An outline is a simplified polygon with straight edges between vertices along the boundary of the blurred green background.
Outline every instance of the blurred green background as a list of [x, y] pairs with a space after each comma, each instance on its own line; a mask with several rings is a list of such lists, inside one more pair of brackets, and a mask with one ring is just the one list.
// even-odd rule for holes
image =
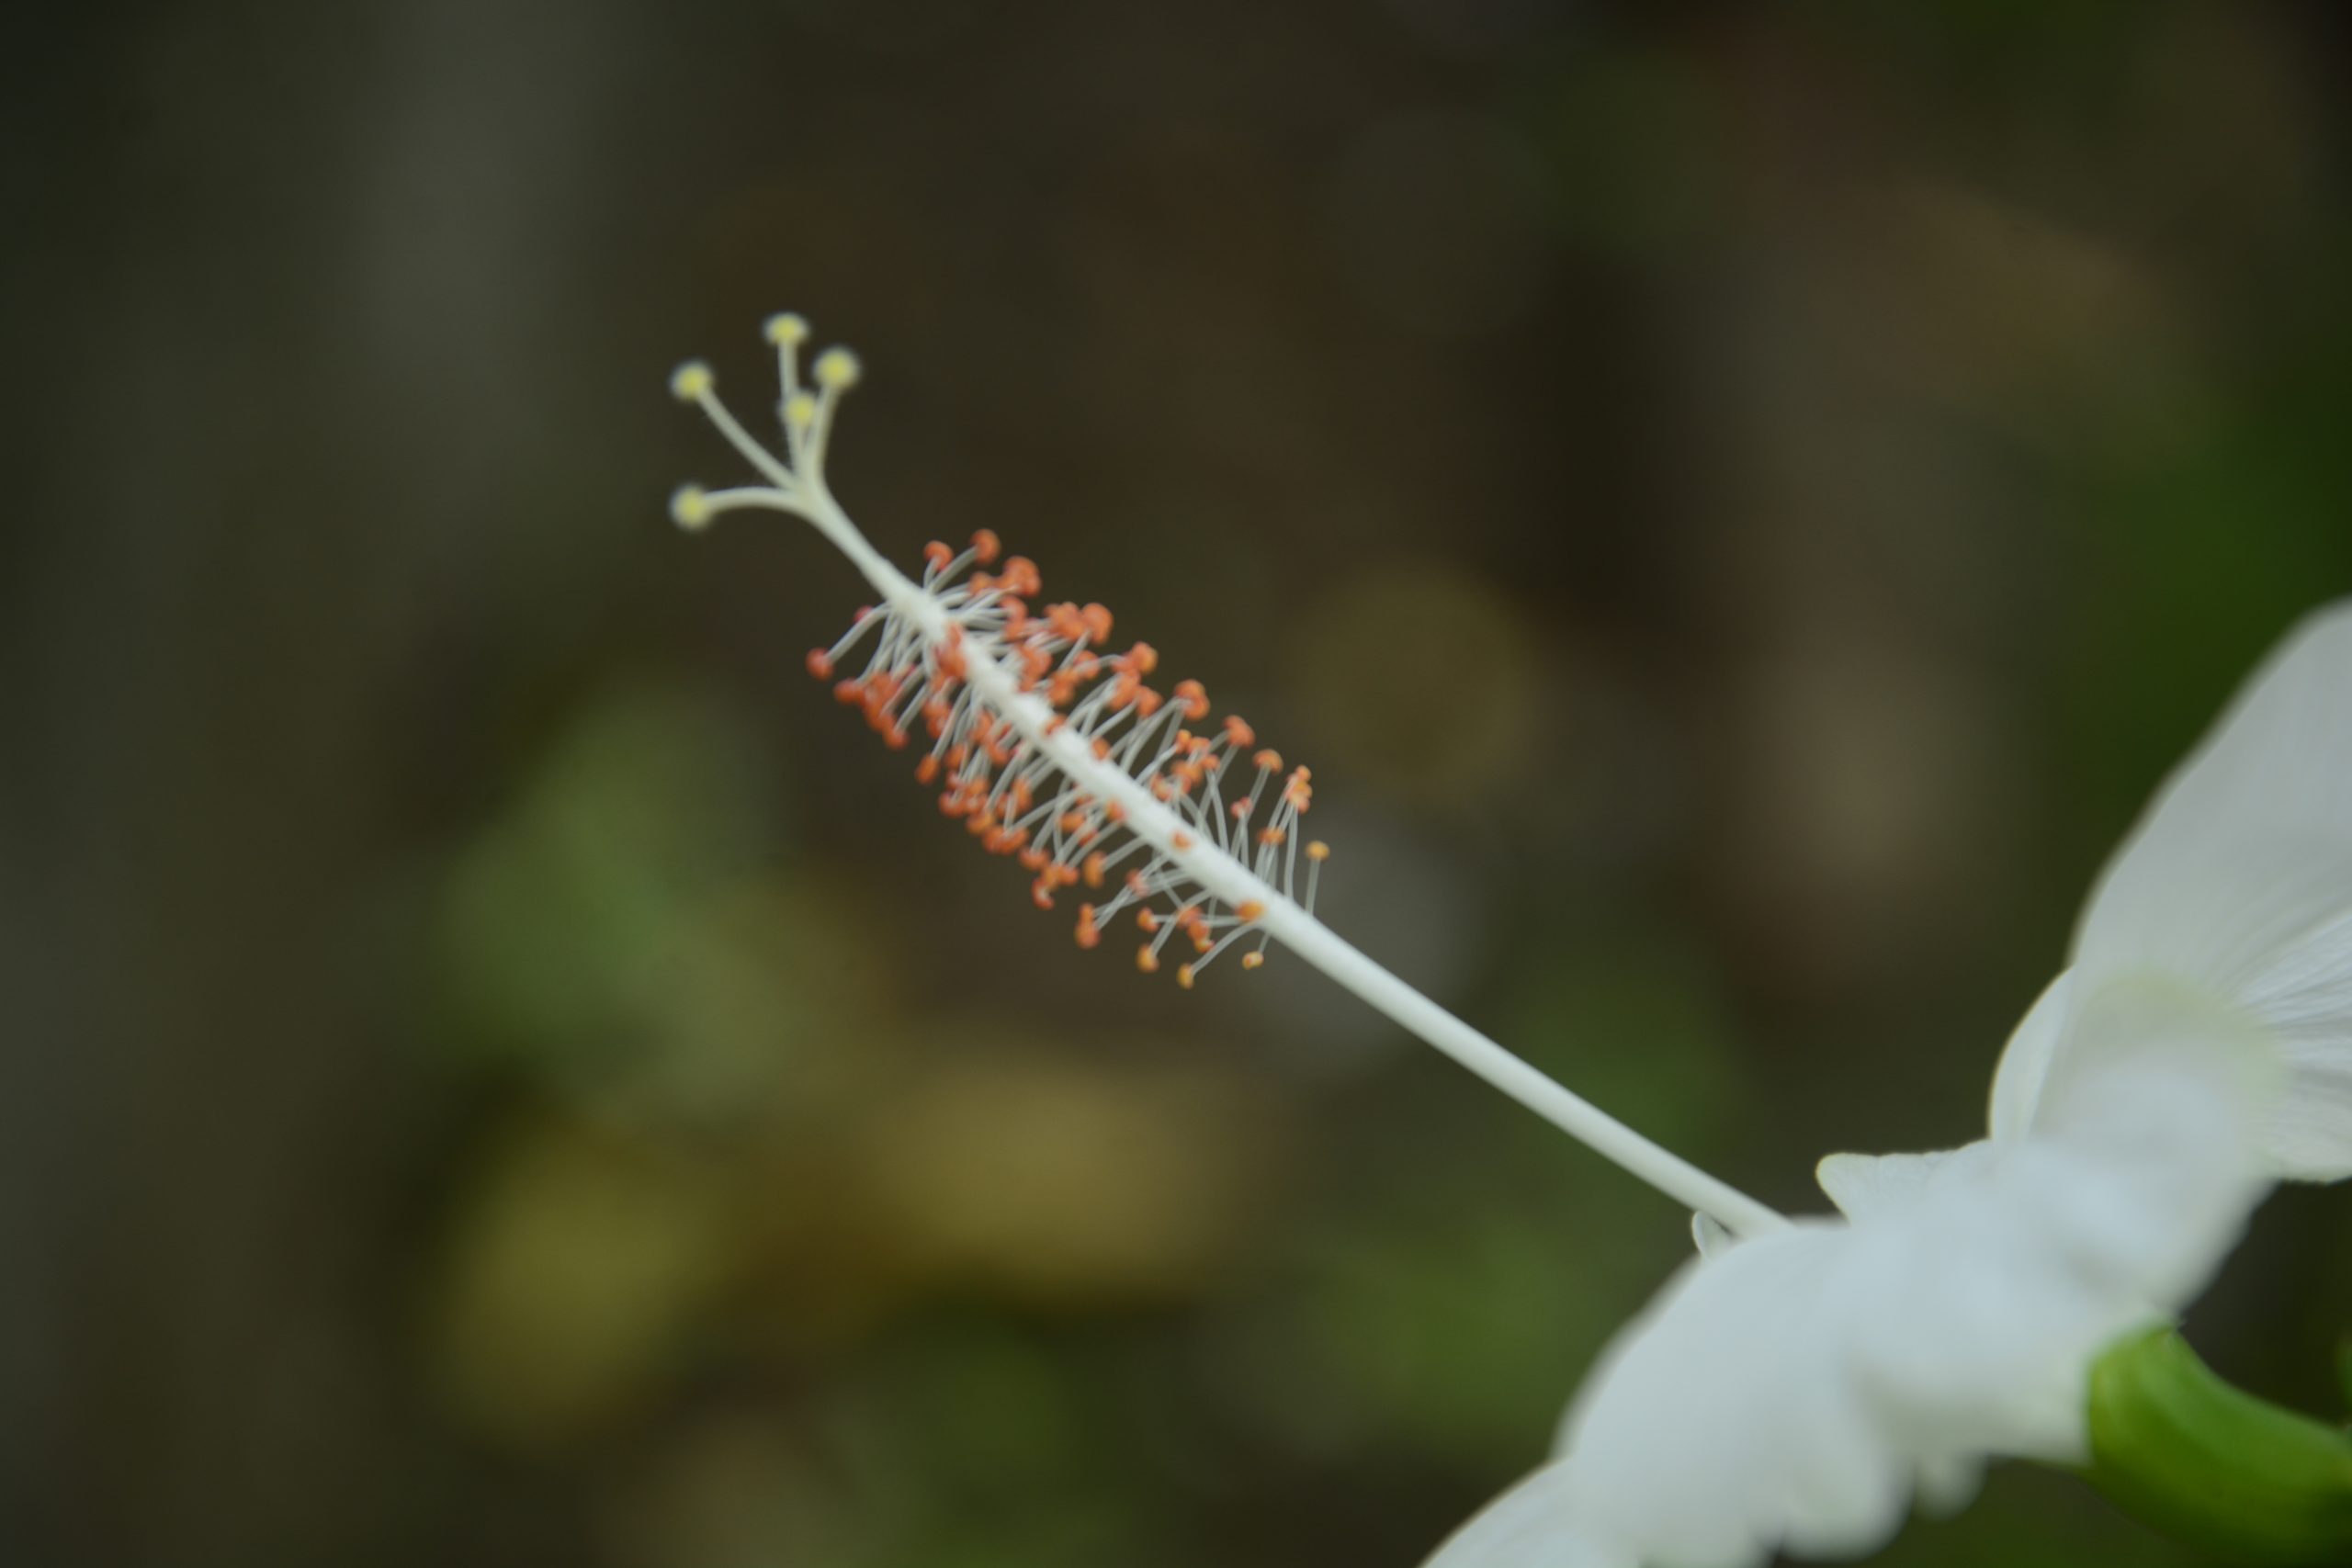
[[[548, 2], [51, 6], [14, 18], [0, 72], [0, 315], [9, 353], [0, 833], [0, 1559], [21, 1564], [585, 1564], [596, 1568], [1402, 1568], [1538, 1457], [1592, 1353], [1688, 1250], [1685, 1217], [1291, 963], [1214, 972], [1193, 995], [1075, 946], [800, 670], [863, 592], [805, 530], [755, 520], [686, 541], [662, 517], [672, 485], [738, 471], [662, 380], [697, 352], [751, 410], [768, 396], [761, 315], [797, 307], [867, 359], [834, 457], [839, 491], [890, 554], [989, 525], [1315, 769], [1332, 924], [1555, 1074], [1774, 1203], [1813, 1208], [1815, 1157], [1970, 1138], [2005, 1032], [2057, 964], [2084, 887], [2153, 784], [2294, 615], [2352, 586], [2352, 20], [2341, 6], [2105, 3], [1715, 6], [1559, 0]], [[2281, 1193], [2191, 1323], [2199, 1347], [2248, 1387], [2324, 1413], [2334, 1337], [2352, 1318], [2352, 1216], [2340, 1193]], [[2188, 1562], [2066, 1479], [2007, 1467], [1959, 1519], [1909, 1529], [1893, 1564]]]

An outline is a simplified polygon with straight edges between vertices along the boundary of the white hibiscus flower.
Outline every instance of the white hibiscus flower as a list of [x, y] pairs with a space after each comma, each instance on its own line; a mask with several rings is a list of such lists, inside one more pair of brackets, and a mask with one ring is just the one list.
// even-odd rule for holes
[[2273, 1179], [2332, 1181], [2352, 1173], [2352, 603], [2312, 615], [2251, 682], [2211, 737], [2172, 779], [2099, 880], [2077, 931], [2072, 964], [2027, 1012], [1994, 1078], [1989, 1138], [1949, 1153], [1828, 1157], [1817, 1175], [1843, 1218], [1802, 1221], [1736, 1241], [1702, 1218], [1695, 1258], [1604, 1353], [1566, 1416], [1555, 1461], [1525, 1480], [1442, 1548], [1429, 1568], [1737, 1568], [1784, 1550], [1804, 1557], [1867, 1552], [1897, 1530], [1916, 1494], [1931, 1506], [1964, 1501], [1988, 1457], [2012, 1455], [2075, 1462], [2086, 1457], [2086, 1378], [2098, 1352], [2135, 1326], [2168, 1319], [2198, 1294]]
[[1612, 1118], [1423, 996], [1327, 926], [1315, 911], [1325, 844], [1301, 838], [1312, 786], [1231, 714], [1213, 728], [1198, 682], [1156, 693], [1150, 644], [1115, 651], [1103, 605], [1035, 604], [1040, 576], [983, 528], [962, 551], [934, 542], [919, 579], [899, 571], [868, 542], [831, 491], [825, 459], [841, 400], [860, 376], [853, 355], [829, 349], [800, 374], [807, 321], [786, 313], [766, 327], [778, 356], [780, 446], [763, 446], [719, 401], [709, 367], [690, 361], [672, 379], [753, 469], [758, 482], [718, 491], [683, 486], [671, 512], [689, 530], [739, 510], [798, 516], [838, 548], [870, 582], [877, 601], [808, 663], [892, 746], [928, 745], [915, 773], [990, 852], [1020, 859], [1039, 908], [1079, 897], [1073, 940], [1095, 947], [1114, 918], [1136, 924], [1137, 969], [1154, 974], [1167, 952], [1182, 987], [1235, 945], [1246, 970], [1277, 943], [1574, 1137], [1701, 1214], [1702, 1253], [1610, 1350], [1569, 1413], [1558, 1461], [1510, 1495], [1439, 1553], [1442, 1568], [1738, 1568], [1784, 1546], [1806, 1554], [1863, 1551], [1895, 1530], [1914, 1495], [1956, 1501], [1989, 1456], [2083, 1457], [2086, 1375], [2096, 1353], [2129, 1329], [2173, 1314], [2201, 1287], [2271, 1179], [2335, 1179], [2352, 1171], [2352, 603], [2314, 617], [2275, 659], [2119, 854], [2086, 912], [2072, 965], [2026, 1016], [1996, 1077], [1990, 1138], [1949, 1154], [1825, 1160], [1820, 1179], [1845, 1218], [1791, 1222]]

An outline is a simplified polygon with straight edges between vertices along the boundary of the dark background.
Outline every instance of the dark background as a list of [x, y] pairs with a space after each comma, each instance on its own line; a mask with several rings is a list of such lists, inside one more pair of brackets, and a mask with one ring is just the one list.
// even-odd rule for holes
[[[0, 317], [8, 351], [0, 883], [0, 1558], [26, 1564], [608, 1564], [619, 1568], [1406, 1565], [1539, 1455], [1593, 1350], [1686, 1253], [1685, 1216], [1280, 957], [1184, 993], [1071, 944], [799, 668], [863, 596], [851, 572], [797, 525], [741, 519], [687, 541], [662, 518], [674, 482], [737, 479], [729, 453], [662, 389], [674, 361], [705, 353], [748, 415], [769, 397], [760, 317], [797, 307], [867, 361], [834, 448], [837, 489], [886, 552], [989, 525], [1315, 769], [1332, 924], [1566, 1081], [1773, 1203], [1808, 1209], [1820, 1153], [1946, 1145], [1975, 1135], [1996, 1049], [2061, 954], [2082, 889], [2157, 779], [2294, 615], [2352, 586], [2352, 28], [2334, 5], [1315, 3], [231, 3], [15, 15], [0, 64]], [[2191, 1328], [2249, 1386], [2338, 1415], [2324, 1367], [2352, 1310], [2352, 1217], [2336, 1192], [2278, 1196]], [[2065, 1477], [2006, 1467], [1970, 1513], [1905, 1533], [1888, 1563], [2187, 1562]]]

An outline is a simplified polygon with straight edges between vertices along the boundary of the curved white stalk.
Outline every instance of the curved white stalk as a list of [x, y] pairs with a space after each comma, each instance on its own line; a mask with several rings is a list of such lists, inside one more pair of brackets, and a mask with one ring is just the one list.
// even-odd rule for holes
[[1427, 998], [1324, 925], [1311, 910], [1181, 818], [1114, 760], [1105, 760], [1022, 676], [1005, 650], [985, 637], [966, 636], [961, 615], [875, 550], [835, 500], [823, 479], [822, 458], [833, 407], [856, 375], [854, 360], [831, 350], [814, 366], [818, 397], [797, 390], [792, 352], [806, 332], [796, 317], [772, 321], [768, 334], [784, 354], [787, 442], [797, 462], [783, 461], [751, 436], [717, 399], [708, 369], [697, 363], [682, 367], [672, 383], [680, 399], [695, 403], [770, 484], [712, 492], [687, 486], [673, 499], [673, 513], [682, 525], [697, 529], [720, 512], [752, 508], [782, 512], [806, 519], [854, 564], [893, 612], [932, 646], [962, 649], [961, 678], [984, 710], [1015, 728], [1028, 748], [1097, 803], [1115, 803], [1123, 827], [1185, 877], [1382, 1013], [1549, 1122], [1671, 1198], [1743, 1235], [1785, 1227], [1785, 1218], [1616, 1120]]

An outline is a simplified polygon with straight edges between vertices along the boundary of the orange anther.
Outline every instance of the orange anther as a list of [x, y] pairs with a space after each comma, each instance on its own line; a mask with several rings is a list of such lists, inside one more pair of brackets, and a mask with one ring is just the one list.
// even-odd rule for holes
[[1090, 748], [1094, 758], [1098, 761], [1108, 760], [1112, 748], [1107, 739], [1098, 737], [1092, 739]]
[[1083, 874], [1087, 886], [1091, 888], [1099, 888], [1103, 882], [1105, 856], [1098, 852], [1088, 855], [1083, 863]]
[[1225, 735], [1231, 745], [1237, 749], [1247, 749], [1254, 743], [1254, 729], [1237, 715], [1228, 715], [1223, 722]]
[[1277, 846], [1283, 843], [1287, 836], [1284, 830], [1278, 828], [1270, 827], [1261, 830], [1258, 836], [1258, 842], [1263, 845]]
[[1032, 886], [1032, 898], [1038, 908], [1049, 910], [1053, 908], [1054, 902], [1050, 887], [1042, 878]]
[[1086, 818], [1082, 812], [1076, 810], [1070, 810], [1062, 814], [1058, 820], [1059, 827], [1065, 834], [1075, 835], [1085, 824]]
[[1283, 760], [1278, 752], [1270, 749], [1259, 750], [1252, 759], [1256, 765], [1262, 770], [1271, 771], [1280, 771], [1283, 766]]
[[1136, 964], [1139, 971], [1148, 974], [1156, 972], [1159, 966], [1158, 956], [1147, 943], [1137, 949]]
[[975, 532], [971, 538], [971, 545], [977, 560], [983, 565], [993, 564], [1000, 555], [1001, 547], [999, 537], [992, 530], [983, 528]]
[[1032, 846], [1021, 852], [1020, 859], [1024, 867], [1034, 872], [1044, 872], [1047, 864], [1047, 855], [1042, 848]]
[[932, 570], [944, 570], [952, 559], [954, 552], [944, 542], [933, 541], [924, 546], [923, 558]]
[[1126, 874], [1124, 880], [1124, 885], [1132, 897], [1138, 898], [1147, 897], [1144, 876], [1140, 869], [1132, 869]]
[[1193, 988], [1194, 977], [1193, 967], [1190, 964], [1185, 964], [1179, 967], [1176, 977], [1181, 987], [1188, 990]]
[[1117, 801], [1105, 802], [1103, 812], [1106, 820], [1114, 824], [1124, 823], [1126, 818], [1125, 808]]
[[963, 681], [968, 673], [967, 659], [961, 649], [951, 641], [937, 648], [934, 652], [934, 662], [938, 671], [950, 681]]
[[1125, 658], [1127, 666], [1137, 675], [1148, 675], [1156, 669], [1158, 661], [1157, 650], [1148, 643], [1138, 641], [1131, 649]]
[[806, 666], [811, 675], [820, 680], [830, 679], [833, 673], [833, 663], [826, 649], [818, 649], [809, 650], [806, 660]]
[[1138, 688], [1135, 700], [1137, 714], [1141, 717], [1148, 717], [1157, 711], [1163, 700], [1161, 694], [1148, 686]]
[[909, 737], [904, 729], [893, 727], [884, 732], [885, 744], [892, 750], [902, 750], [908, 744]]
[[1306, 845], [1306, 852], [1310, 860], [1319, 862], [1327, 860], [1330, 852], [1328, 844], [1320, 840], [1312, 840]]
[[1193, 846], [1193, 840], [1189, 834], [1180, 830], [1170, 834], [1170, 844], [1173, 849], [1180, 852], [1188, 850]]
[[1081, 905], [1075, 932], [1075, 941], [1081, 949], [1091, 949], [1097, 945], [1100, 940], [1100, 931], [1096, 922], [1094, 907], [1091, 905]]
[[1245, 970], [1253, 970], [1261, 966], [1264, 961], [1262, 953], [1252, 951], [1244, 953], [1239, 961]]
[[1107, 641], [1111, 634], [1113, 619], [1110, 610], [1099, 603], [1089, 603], [1081, 612], [1089, 640], [1099, 644]]
[[1246, 818], [1250, 809], [1249, 804], [1246, 800], [1232, 802], [1228, 811], [1237, 823]]
[[936, 753], [925, 755], [918, 764], [915, 774], [919, 783], [928, 784], [935, 780], [939, 768], [939, 759]]
[[1195, 933], [1192, 939], [1196, 953], [1204, 954], [1210, 952], [1213, 946], [1211, 939], [1206, 934]]
[[1159, 928], [1160, 919], [1150, 908], [1138, 909], [1136, 923], [1139, 929], [1148, 933], [1157, 932]]
[[1262, 902], [1255, 900], [1246, 900], [1237, 906], [1234, 912], [1237, 918], [1243, 922], [1252, 922], [1261, 918], [1266, 910]]
[[1210, 706], [1204, 688], [1198, 681], [1188, 679], [1177, 683], [1172, 695], [1180, 712], [1188, 719], [1196, 721], [1206, 716]]
[[1016, 556], [1008, 558], [999, 581], [1007, 592], [1021, 596], [1034, 596], [1042, 586], [1035, 564], [1024, 557]]
[[846, 705], [853, 705], [864, 700], [864, 683], [858, 680], [845, 679], [835, 683], [833, 690], [836, 699]]

